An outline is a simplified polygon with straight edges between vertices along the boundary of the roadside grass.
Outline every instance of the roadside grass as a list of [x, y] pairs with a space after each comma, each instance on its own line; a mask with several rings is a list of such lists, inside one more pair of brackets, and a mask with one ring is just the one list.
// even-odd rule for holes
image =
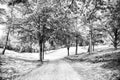
[[[12, 57], [4, 55], [0, 55], [0, 80], [13, 80], [18, 77], [26, 74], [30, 72], [36, 68], [42, 64], [38, 61], [36, 60], [27, 60], [19, 58]], [[12, 54], [11, 52], [10, 54]]]
[[75, 55], [67, 57], [66, 58], [65, 60], [70, 63], [75, 70], [77, 72], [81, 75], [87, 79], [84, 80], [120, 80], [120, 49], [118, 50], [110, 49], [106, 49], [108, 50], [104, 50], [96, 52], [92, 54], [84, 53], [79, 55]]

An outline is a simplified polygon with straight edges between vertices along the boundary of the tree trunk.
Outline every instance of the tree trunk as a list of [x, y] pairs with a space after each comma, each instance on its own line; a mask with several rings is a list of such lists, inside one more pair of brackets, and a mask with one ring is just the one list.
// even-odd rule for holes
[[46, 24], [44, 24], [42, 28], [42, 59], [44, 59], [44, 49], [45, 37], [45, 28]]
[[[8, 26], [8, 32], [7, 33], [5, 45], [2, 52], [3, 56], [5, 53], [5, 51], [8, 43], [10, 31], [10, 28]], [[12, 4], [11, 13], [11, 17], [12, 19], [13, 17], [13, 9], [14, 5], [13, 4], [13, 0], [12, 0]], [[13, 19], [12, 20], [11, 26], [12, 25], [13, 27]]]
[[69, 56], [70, 55], [69, 51], [70, 47], [70, 39], [68, 35], [66, 44], [68, 55]]
[[68, 55], [69, 57], [69, 48], [71, 47], [67, 46]]
[[76, 48], [75, 55], [77, 55], [78, 47], [78, 41], [76, 36]]
[[116, 39], [114, 42], [114, 49], [117, 50], [117, 45], [118, 47], [117, 41]]
[[45, 46], [43, 42], [43, 44], [42, 47], [43, 45], [42, 51], [43, 55], [42, 56], [43, 61], [44, 59], [44, 48]]
[[90, 50], [90, 44], [88, 47], [88, 53]]
[[6, 50], [9, 38], [10, 28], [9, 28], [7, 33], [5, 45], [3, 49], [2, 54], [3, 56], [5, 54], [5, 50]]
[[43, 50], [42, 52], [43, 49], [42, 42], [39, 38], [39, 44], [40, 52], [39, 50], [40, 54], [40, 61], [43, 62], [43, 58], [42, 60], [43, 57], [42, 56], [43, 52], [42, 54]]
[[114, 42], [113, 42], [115, 50], [117, 50], [118, 42], [117, 44], [118, 38], [118, 31], [119, 30], [115, 29], [114, 33], [115, 39], [114, 37]]
[[39, 46], [39, 53], [40, 61], [43, 62], [43, 58], [42, 60], [43, 56], [42, 58], [43, 53], [42, 55], [43, 49], [43, 41], [40, 33], [39, 30], [37, 34]]
[[[33, 44], [32, 40], [32, 36], [30, 34], [29, 39], [31, 41], [27, 44], [29, 44], [28, 48], [29, 46], [29, 51], [31, 54], [33, 50], [32, 45]], [[29, 29], [30, 29], [30, 28], [29, 27]]]
[[115, 50], [117, 50], [117, 43], [115, 41], [114, 46]]
[[92, 52], [92, 30], [91, 28], [90, 35], [89, 46], [88, 50], [89, 49], [88, 51], [90, 55]]

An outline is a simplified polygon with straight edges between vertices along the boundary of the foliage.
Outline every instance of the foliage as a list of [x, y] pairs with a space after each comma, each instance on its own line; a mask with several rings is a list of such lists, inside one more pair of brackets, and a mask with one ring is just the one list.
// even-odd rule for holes
[[[85, 43], [87, 45], [91, 43], [91, 44], [97, 42], [102, 41], [102, 39], [106, 33], [107, 30], [111, 37], [114, 44], [119, 43], [119, 6], [118, 4], [114, 4], [109, 1], [101, 0], [49, 0], [51, 1], [47, 0], [46, 1], [42, 0], [36, 0], [38, 1], [30, 0], [16, 0], [10, 1], [8, 1], [8, 6], [9, 8], [13, 8], [13, 16], [7, 15], [6, 17], [7, 19], [6, 24], [8, 29], [11, 28], [10, 33], [10, 35], [14, 35], [17, 40], [17, 50], [21, 51], [23, 50], [21, 49], [26, 49], [22, 51], [27, 51], [32, 50], [30, 52], [34, 51], [33, 45], [40, 46], [42, 43], [41, 47], [47, 42], [48, 42], [54, 47], [59, 45], [60, 46], [67, 46], [65, 47], [71, 46], [75, 46], [82, 45]], [[0, 9], [1, 16], [5, 12], [4, 9]], [[11, 22], [14, 21], [13, 26], [9, 25], [9, 24], [13, 23]], [[101, 39], [100, 37], [98, 41], [98, 35], [101, 35]], [[1, 24], [3, 20], [1, 18]], [[116, 38], [115, 39], [116, 32], [117, 34]], [[38, 50], [40, 48], [37, 48], [37, 52]], [[11, 44], [13, 44], [12, 42], [11, 40]], [[13, 20], [12, 19], [11, 17], [13, 17]], [[17, 16], [20, 15], [19, 17]]]
[[107, 12], [108, 13], [104, 15], [105, 17], [102, 22], [104, 23], [102, 25], [104, 26], [104, 30], [107, 31], [110, 36], [110, 39], [115, 49], [117, 49], [117, 47], [120, 41], [119, 42], [120, 36], [119, 37], [120, 32], [120, 28], [119, 23], [120, 19], [119, 21], [120, 17], [119, 18], [120, 6], [119, 5], [120, 1], [119, 0], [115, 0], [114, 3], [110, 3], [109, 1], [109, 5], [106, 6], [108, 6], [107, 10], [108, 8]]

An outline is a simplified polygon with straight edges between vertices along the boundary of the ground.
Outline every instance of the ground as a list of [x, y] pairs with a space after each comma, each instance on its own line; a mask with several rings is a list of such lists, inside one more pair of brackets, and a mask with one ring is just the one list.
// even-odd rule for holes
[[32, 72], [27, 75], [26, 75], [23, 77], [19, 79], [16, 80], [83, 80], [82, 77], [80, 77], [78, 73], [73, 69], [71, 65], [66, 62], [62, 60], [57, 60], [59, 61], [54, 61], [48, 62], [48, 63], [43, 65], [43, 66], [38, 68]]
[[[97, 46], [96, 48], [96, 52], [89, 54], [87, 52], [87, 47], [79, 47], [78, 52], [79, 53], [78, 55], [74, 55], [75, 51], [75, 49], [73, 46], [70, 50], [70, 52], [71, 56], [67, 57], [67, 49], [65, 48], [50, 51], [46, 52], [45, 59], [44, 63], [42, 64], [38, 61], [37, 61], [39, 58], [39, 54], [37, 53], [22, 53], [22, 54], [11, 51], [6, 51], [6, 56], [4, 56], [4, 61], [8, 59], [7, 64], [3, 64], [2, 68], [6, 68], [8, 69], [8, 67], [11, 68], [11, 69], [7, 70], [7, 73], [10, 72], [12, 77], [11, 77], [7, 80], [119, 80], [116, 78], [119, 78], [120, 66], [119, 64], [120, 60], [119, 61], [120, 54], [119, 56], [120, 50], [114, 50], [108, 46], [106, 46], [104, 45], [102, 49], [101, 46]], [[10, 70], [12, 71], [9, 71]]]

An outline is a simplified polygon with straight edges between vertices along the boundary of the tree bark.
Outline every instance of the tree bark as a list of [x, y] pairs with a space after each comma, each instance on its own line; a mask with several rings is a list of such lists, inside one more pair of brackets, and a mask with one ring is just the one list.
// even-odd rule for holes
[[90, 52], [90, 45], [88, 45], [88, 52]]
[[[5, 54], [5, 50], [6, 50], [9, 38], [10, 30], [9, 26], [8, 28], [8, 32], [7, 33], [5, 45], [2, 52], [3, 56]], [[13, 4], [13, 0], [12, 1], [12, 5], [11, 12], [11, 16], [12, 22], [10, 27], [13, 26], [13, 9], [14, 5]]]
[[115, 38], [114, 36], [114, 42], [113, 42], [115, 50], [117, 50], [118, 42], [117, 44], [118, 38], [118, 31], [119, 30], [115, 29], [114, 34]]
[[114, 46], [115, 50], [117, 50], [117, 43], [115, 41]]
[[42, 59], [44, 59], [44, 49], [45, 37], [45, 28], [46, 24], [44, 24], [42, 28]]
[[43, 55], [42, 56], [43, 61], [44, 59], [44, 49], [45, 47], [44, 42], [42, 46], [43, 46], [42, 49], [43, 47], [42, 51]]
[[43, 50], [43, 48], [41, 39], [39, 39], [39, 44], [40, 52], [39, 50], [40, 54], [40, 61], [43, 62], [43, 58], [42, 60], [43, 57], [42, 56], [43, 52], [42, 54]]
[[76, 48], [75, 55], [77, 55], [78, 47], [78, 41], [76, 36]]
[[42, 54], [43, 50], [43, 42], [42, 37], [39, 31], [38, 30], [37, 34], [39, 46], [39, 54], [40, 62], [43, 62], [43, 58], [42, 60], [43, 56], [42, 58], [43, 52]]
[[91, 25], [90, 35], [89, 46], [88, 50], [89, 49], [88, 51], [90, 55], [92, 52], [92, 27]]
[[67, 46], [68, 55], [69, 57], [69, 48], [71, 47]]

